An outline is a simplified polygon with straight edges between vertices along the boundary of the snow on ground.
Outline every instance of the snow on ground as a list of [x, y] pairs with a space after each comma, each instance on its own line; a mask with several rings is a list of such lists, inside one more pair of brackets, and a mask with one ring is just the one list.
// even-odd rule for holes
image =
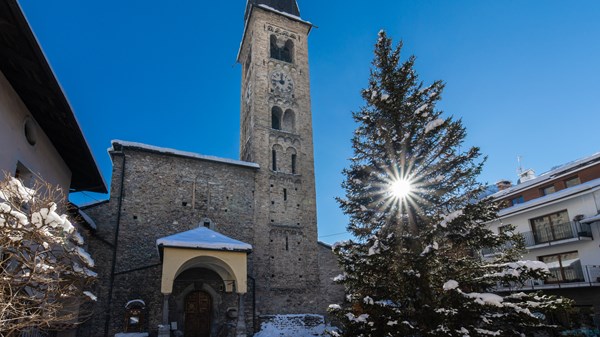
[[334, 330], [334, 328], [327, 324], [325, 324], [323, 316], [317, 315], [278, 315], [270, 317], [261, 324], [261, 330], [253, 336], [256, 337], [304, 337], [327, 336], [326, 331]]

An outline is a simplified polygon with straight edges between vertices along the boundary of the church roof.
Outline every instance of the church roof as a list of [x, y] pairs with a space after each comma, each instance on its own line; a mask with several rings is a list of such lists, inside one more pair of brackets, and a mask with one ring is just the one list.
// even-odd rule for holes
[[173, 247], [180, 248], [190, 248], [214, 250], [241, 251], [251, 251], [252, 247], [250, 244], [233, 239], [217, 232], [201, 226], [195, 229], [158, 239], [156, 242], [157, 246]]
[[250, 9], [252, 5], [264, 5], [276, 10], [282, 12], [290, 14], [294, 16], [300, 17], [300, 13], [297, 2], [296, 0], [248, 0], [246, 9], [245, 18], [249, 15]]

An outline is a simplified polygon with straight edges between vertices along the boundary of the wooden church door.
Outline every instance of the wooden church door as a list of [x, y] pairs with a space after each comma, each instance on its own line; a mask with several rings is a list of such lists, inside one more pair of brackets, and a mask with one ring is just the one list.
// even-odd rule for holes
[[187, 295], [185, 301], [185, 322], [184, 337], [210, 337], [210, 323], [212, 311], [211, 298], [209, 294], [203, 291], [196, 291]]

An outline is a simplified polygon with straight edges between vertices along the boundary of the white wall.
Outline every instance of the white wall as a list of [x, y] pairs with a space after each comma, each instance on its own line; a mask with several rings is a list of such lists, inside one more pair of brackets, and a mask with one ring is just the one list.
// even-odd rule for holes
[[68, 194], [71, 178], [71, 172], [42, 129], [36, 124], [37, 141], [34, 147], [28, 143], [24, 133], [24, 123], [27, 117], [31, 117], [30, 113], [20, 98], [16, 93], [2, 72], [0, 72], [0, 172], [5, 171], [14, 175], [18, 161], [20, 162], [33, 173], [38, 174], [45, 180], [54, 185], [62, 187], [65, 193]]
[[[577, 215], [583, 215], [589, 217], [598, 214], [598, 207], [595, 196], [593, 192], [587, 191], [585, 194], [557, 202], [553, 204], [539, 207], [512, 215], [508, 215], [490, 224], [490, 228], [496, 233], [498, 233], [498, 226], [511, 224], [516, 226], [516, 232], [528, 232], [532, 231], [530, 223], [530, 219], [566, 210], [570, 221]], [[591, 224], [593, 240], [580, 240], [564, 243], [552, 242], [553, 245], [534, 249], [530, 249], [524, 258], [530, 260], [538, 260], [539, 256], [551, 255], [561, 253], [573, 251], [577, 251], [582, 265], [600, 265], [600, 223], [596, 222]]]

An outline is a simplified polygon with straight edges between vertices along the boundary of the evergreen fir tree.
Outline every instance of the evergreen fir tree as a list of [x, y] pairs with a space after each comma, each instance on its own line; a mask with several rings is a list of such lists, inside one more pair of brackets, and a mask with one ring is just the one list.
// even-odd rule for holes
[[[496, 207], [490, 199], [479, 200], [483, 187], [475, 181], [484, 161], [477, 147], [466, 148], [463, 144], [467, 133], [461, 121], [451, 117], [443, 118], [436, 106], [445, 85], [440, 81], [424, 87], [413, 68], [415, 57], [400, 63], [401, 44], [394, 48], [383, 30], [379, 35], [368, 88], [361, 93], [367, 105], [352, 115], [358, 124], [352, 143], [355, 155], [345, 173], [346, 198], [339, 200], [343, 211], [350, 216], [349, 230], [356, 239], [338, 244], [333, 248], [344, 272], [336, 280], [345, 285], [347, 294], [346, 303], [330, 305], [330, 310], [342, 324], [341, 331], [332, 334], [346, 336], [523, 336], [532, 332], [553, 329], [541, 320], [542, 315], [569, 304], [568, 300], [532, 293], [492, 294], [498, 284], [520, 285], [529, 279], [544, 278], [549, 270], [542, 262], [518, 261], [524, 247], [522, 239], [510, 230], [494, 235], [484, 224], [496, 218]], [[478, 252], [484, 248], [502, 248], [509, 244], [513, 247], [491, 259], [483, 260]]]

